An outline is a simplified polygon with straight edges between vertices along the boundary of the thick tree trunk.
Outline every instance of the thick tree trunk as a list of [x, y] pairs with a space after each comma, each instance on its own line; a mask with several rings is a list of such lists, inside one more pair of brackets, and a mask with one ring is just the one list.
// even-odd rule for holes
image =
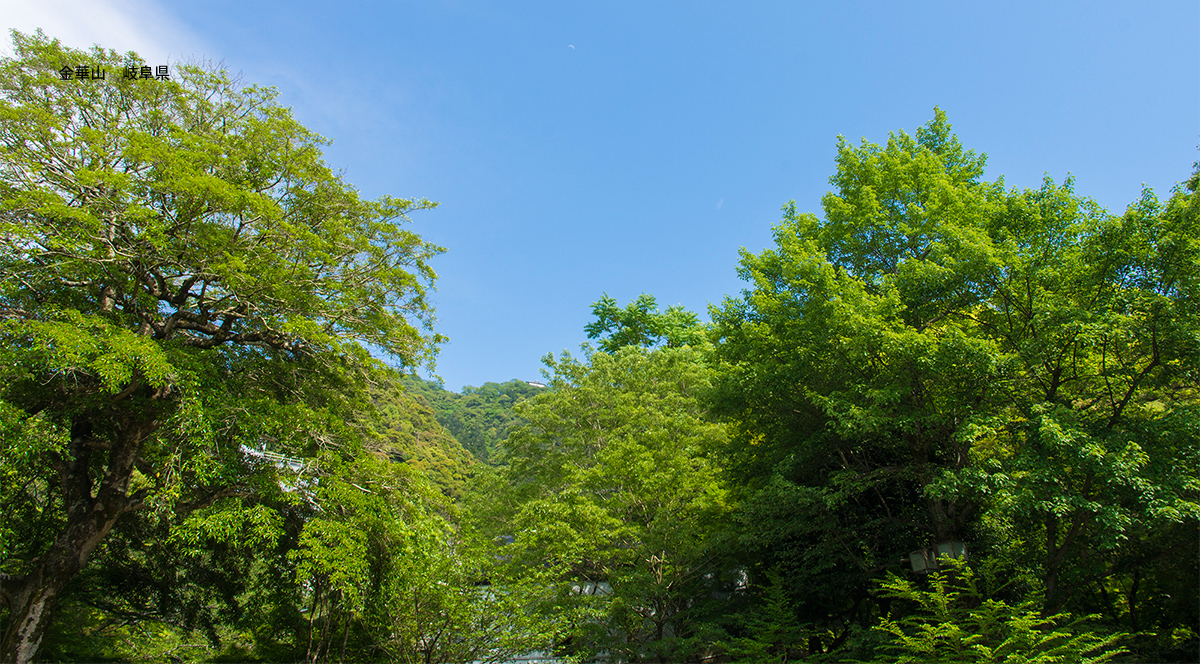
[[48, 625], [50, 616], [62, 590], [73, 575], [50, 574], [52, 578], [46, 579], [44, 574], [25, 578], [18, 589], [13, 589], [10, 604], [10, 620], [3, 639], [3, 661], [23, 664], [34, 660]]
[[57, 599], [57, 590], [51, 591], [43, 586], [41, 594], [29, 590], [19, 591], [13, 596], [10, 606], [10, 613], [13, 617], [4, 637], [4, 662], [30, 662], [35, 657], [47, 624], [43, 616], [49, 613]]
[[0, 650], [0, 662], [22, 664], [33, 661], [62, 591], [84, 566], [90, 554], [112, 528], [120, 514], [126, 511], [123, 506], [108, 509], [98, 500], [84, 515], [75, 516], [51, 548], [37, 563], [33, 572], [22, 578], [9, 589], [10, 601], [9, 621]]
[[68, 457], [61, 462], [59, 469], [64, 501], [67, 506], [67, 523], [48, 551], [30, 565], [30, 572], [10, 581], [5, 590], [9, 606], [9, 621], [0, 645], [0, 662], [7, 664], [26, 664], [34, 660], [64, 588], [83, 568], [93, 550], [111, 530], [121, 515], [140, 505], [141, 499], [127, 496], [127, 490], [141, 441], [154, 429], [153, 423], [142, 423], [138, 426], [124, 427], [118, 443], [111, 445], [106, 472], [94, 497], [90, 472], [91, 424], [80, 420], [73, 427]]

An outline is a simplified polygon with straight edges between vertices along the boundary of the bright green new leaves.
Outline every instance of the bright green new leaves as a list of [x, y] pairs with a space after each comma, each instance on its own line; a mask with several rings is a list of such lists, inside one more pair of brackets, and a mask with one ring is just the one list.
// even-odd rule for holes
[[[186, 529], [203, 542], [220, 541], [257, 519], [261, 539], [273, 536], [262, 508], [231, 509], [218, 503], [229, 498], [278, 500], [281, 479], [274, 465], [255, 463], [243, 451], [248, 448], [311, 458], [358, 445], [368, 431], [371, 407], [364, 385], [382, 378], [381, 366], [363, 346], [368, 343], [402, 366], [430, 364], [441, 337], [432, 331], [433, 311], [426, 298], [435, 276], [428, 261], [442, 251], [403, 226], [410, 211], [434, 207], [428, 200], [364, 199], [321, 161], [322, 139], [297, 123], [269, 89], [237, 85], [226, 72], [174, 65], [170, 81], [123, 79], [121, 69], [138, 58], [105, 50], [73, 51], [40, 35], [13, 34], [15, 57], [0, 61], [0, 416], [6, 435], [0, 457], [0, 473], [29, 479], [3, 489], [4, 531], [21, 535], [0, 541], [0, 555], [11, 578], [0, 590], [9, 609], [0, 661], [33, 659], [58, 596], [124, 514], [151, 509], [158, 524], [193, 515]], [[357, 553], [355, 535], [314, 526], [307, 550]], [[61, 80], [57, 72], [67, 62], [108, 69], [106, 80]], [[352, 585], [333, 584], [347, 605], [357, 606]]]
[[375, 642], [376, 634], [369, 634], [388, 601], [387, 585], [399, 566], [414, 553], [414, 541], [422, 530], [444, 528], [444, 522], [427, 514], [425, 503], [432, 489], [406, 465], [385, 463], [359, 449], [357, 455], [347, 450], [322, 456], [320, 476], [300, 490], [315, 511], [304, 524], [296, 548], [287, 555], [296, 564], [296, 581], [307, 590], [309, 639], [305, 660], [344, 659], [345, 640], [353, 633], [355, 650]]
[[885, 149], [865, 142], [856, 149], [840, 138], [838, 148], [838, 172], [830, 181], [838, 190], [825, 195], [822, 202], [826, 215], [819, 240], [831, 263], [844, 269], [877, 296], [894, 289], [905, 309], [899, 313], [910, 327], [921, 329], [978, 300], [982, 281], [987, 279], [996, 257], [984, 223], [999, 209], [997, 187], [979, 183], [986, 158], [964, 149], [952, 133], [944, 113], [938, 110], [933, 121], [918, 130], [915, 138], [903, 133], [890, 136]]
[[167, 355], [151, 339], [113, 325], [102, 317], [85, 315], [73, 310], [55, 311], [47, 307], [41, 320], [23, 321], [8, 320], [0, 321], [0, 336], [4, 341], [5, 367], [19, 367], [22, 374], [9, 376], [11, 381], [44, 372], [68, 378], [95, 379], [107, 396], [116, 396], [137, 377], [155, 389], [162, 389], [180, 378], [172, 374], [173, 368]]
[[[811, 610], [837, 612], [837, 605], [816, 606], [831, 568], [864, 578], [911, 550], [949, 539], [964, 539], [1009, 561], [1013, 574], [1039, 576], [1050, 612], [1070, 607], [1135, 624], [1152, 606], [1138, 591], [1148, 579], [1178, 573], [1194, 555], [1195, 545], [1177, 538], [1200, 522], [1196, 415], [1200, 336], [1197, 267], [1200, 263], [1195, 177], [1163, 206], [1149, 192], [1122, 217], [1113, 217], [1073, 191], [1071, 179], [1020, 192], [980, 180], [984, 160], [961, 147], [941, 111], [913, 137], [893, 134], [885, 147], [840, 143], [833, 191], [824, 197], [825, 220], [797, 213], [791, 204], [775, 230], [776, 247], [755, 255], [743, 252], [739, 273], [750, 285], [741, 298], [730, 298], [712, 312], [719, 365], [716, 408], [737, 422], [727, 457], [736, 477], [745, 480], [747, 522], [773, 521], [770, 529], [748, 529], [744, 538], [764, 563], [791, 565], [797, 599], [811, 592]], [[1196, 587], [1194, 571], [1178, 581], [1179, 587]]]
[[190, 346], [213, 347], [225, 343], [247, 343], [298, 352], [339, 350], [352, 341], [370, 342], [407, 365], [429, 361], [439, 336], [421, 332], [434, 320], [424, 295], [434, 276], [426, 261], [441, 251], [400, 226], [409, 211], [431, 207], [432, 203], [389, 198], [366, 202], [320, 161], [321, 138], [296, 123], [268, 89], [235, 86], [224, 73], [178, 65], [174, 81], [60, 81], [56, 72], [61, 60], [84, 60], [119, 71], [125, 59], [113, 52], [71, 53], [53, 42], [16, 35], [17, 59], [4, 62], [0, 104], [0, 187], [4, 191], [2, 259], [6, 273], [0, 291], [13, 314], [34, 311], [37, 299], [56, 292], [86, 312], [107, 311], [131, 327]]
[[651, 347], [661, 344], [672, 348], [687, 345], [698, 346], [705, 341], [705, 331], [695, 314], [678, 305], [668, 307], [665, 312], [660, 313], [654, 296], [644, 293], [623, 309], [619, 308], [615, 299], [605, 295], [591, 306], [596, 320], [584, 327], [589, 339], [601, 338], [599, 348], [605, 352], [612, 352], [624, 346]]
[[679, 656], [673, 649], [690, 628], [685, 612], [699, 589], [711, 586], [711, 527], [727, 509], [724, 489], [707, 453], [725, 440], [724, 427], [710, 422], [696, 397], [709, 384], [710, 374], [691, 348], [669, 348], [652, 351], [627, 346], [612, 353], [592, 353], [586, 365], [569, 357], [545, 360], [554, 373], [549, 391], [518, 407], [518, 414], [528, 422], [505, 441], [509, 465], [501, 471], [502, 493], [486, 528], [498, 536], [510, 535], [514, 541], [496, 552], [511, 557], [512, 575], [535, 575], [556, 590], [545, 606], [563, 621], [562, 633], [575, 635], [574, 647], [595, 653], [597, 648], [632, 659], [655, 652], [665, 657]]
[[880, 649], [883, 653], [874, 661], [907, 663], [940, 662], [954, 663], [977, 662], [1020, 664], [1071, 662], [1094, 664], [1107, 661], [1127, 651], [1116, 645], [1125, 634], [1101, 636], [1087, 630], [1082, 619], [1073, 620], [1069, 613], [1042, 618], [1030, 603], [1015, 608], [1000, 600], [984, 597], [972, 568], [958, 561], [950, 561], [951, 571], [932, 573], [929, 590], [922, 590], [915, 582], [892, 575], [880, 584], [881, 594], [907, 609], [915, 605], [914, 613], [901, 618], [884, 617], [874, 629], [888, 635], [888, 640]]
[[531, 584], [497, 584], [498, 578], [484, 573], [497, 565], [492, 545], [480, 546], [464, 540], [462, 534], [426, 529], [415, 534], [414, 545], [398, 563], [385, 588], [386, 600], [375, 627], [381, 647], [391, 661], [420, 663], [431, 662], [503, 662], [538, 649], [554, 631], [553, 620], [546, 620], [532, 608], [544, 593], [544, 589]]
[[960, 469], [968, 465], [970, 442], [986, 428], [975, 410], [1005, 360], [994, 342], [971, 332], [998, 254], [982, 223], [1002, 202], [999, 190], [976, 182], [983, 162], [961, 148], [941, 113], [914, 138], [892, 135], [887, 147], [839, 145], [837, 190], [824, 198], [828, 221], [797, 214], [792, 204], [775, 230], [776, 247], [756, 256], [744, 252], [739, 273], [751, 286], [741, 299], [730, 299], [712, 312], [723, 376], [718, 389], [718, 408], [742, 423], [729, 457], [737, 474], [758, 488], [779, 472], [787, 480], [824, 488], [832, 505], [855, 507], [845, 515], [843, 543], [830, 553], [864, 570], [919, 542], [916, 534], [941, 539], [958, 536], [970, 520], [973, 506], [953, 500], [915, 495], [945, 467]]
[[477, 546], [436, 513], [435, 487], [412, 465], [385, 462], [361, 449], [358, 457], [343, 453], [323, 456], [321, 475], [302, 490], [312, 511], [287, 559], [294, 564], [301, 602], [308, 607], [306, 661], [382, 658], [403, 663], [494, 661], [532, 650], [543, 627], [539, 618], [529, 608], [529, 593], [513, 587], [484, 586], [488, 570], [496, 565], [491, 546]]
[[[1148, 192], [1120, 218], [1108, 217], [1074, 196], [1069, 183], [1061, 187], [1047, 181], [1039, 191], [1010, 192], [1006, 213], [995, 220], [993, 233], [1007, 254], [988, 306], [979, 315], [980, 333], [995, 339], [1011, 358], [1005, 380], [996, 382], [997, 410], [1008, 422], [994, 431], [994, 443], [977, 449], [978, 457], [992, 470], [990, 493], [995, 496], [989, 516], [1002, 531], [1039, 535], [1044, 547], [1042, 575], [1050, 609], [1081, 603], [1082, 608], [1124, 617], [1133, 630], [1139, 627], [1139, 605], [1138, 587], [1152, 571], [1143, 565], [1161, 555], [1177, 560], [1190, 556], [1183, 540], [1169, 544], [1151, 533], [1179, 533], [1200, 523], [1200, 481], [1192, 471], [1200, 459], [1200, 441], [1195, 428], [1200, 320], [1195, 303], [1199, 257], [1195, 237], [1200, 228], [1192, 192], [1180, 187], [1164, 209]], [[1124, 607], [1075, 597], [1081, 586], [1103, 582], [1106, 591], [1125, 596]]]

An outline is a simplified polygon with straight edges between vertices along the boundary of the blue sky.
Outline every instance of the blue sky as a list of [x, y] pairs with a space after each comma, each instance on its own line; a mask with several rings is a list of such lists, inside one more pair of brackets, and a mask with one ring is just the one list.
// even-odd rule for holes
[[150, 65], [199, 58], [222, 62], [249, 82], [275, 86], [302, 123], [334, 141], [325, 158], [366, 196], [427, 197], [442, 205], [413, 217], [415, 231], [449, 250], [436, 260], [438, 330], [449, 337], [436, 367], [450, 389], [513, 378], [536, 379], [545, 353], [577, 349], [593, 302], [606, 292], [624, 304], [643, 291], [706, 315], [707, 306], [743, 288], [735, 273], [740, 246], [756, 252], [771, 244], [770, 229], [787, 200], [816, 213], [833, 171], [837, 135], [883, 143], [890, 131], [913, 131], [942, 107], [965, 146], [989, 154], [987, 176], [1021, 188], [1074, 173], [1077, 190], [1117, 213], [1138, 197], [1144, 183], [1165, 197], [1200, 155], [1200, 4], [1193, 2], [836, 2], [544, 2], [323, 3], [0, 0], [0, 22], [28, 32], [37, 27], [69, 44], [138, 51]]

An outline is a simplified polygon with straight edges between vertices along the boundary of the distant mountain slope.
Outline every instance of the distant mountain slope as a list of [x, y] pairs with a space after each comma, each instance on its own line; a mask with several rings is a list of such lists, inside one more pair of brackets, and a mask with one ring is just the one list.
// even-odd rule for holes
[[405, 376], [400, 382], [411, 394], [423, 396], [432, 407], [438, 420], [462, 446], [482, 462], [492, 464], [497, 463], [496, 452], [500, 443], [507, 438], [510, 431], [519, 421], [513, 412], [513, 405], [533, 396], [548, 388], [533, 386], [524, 381], [515, 379], [502, 383], [489, 382], [480, 387], [465, 387], [461, 394], [450, 392], [433, 383], [414, 376]]
[[477, 461], [438, 421], [434, 410], [423, 394], [397, 385], [377, 390], [373, 396], [383, 420], [381, 450], [397, 461], [403, 461], [422, 471], [447, 497], [457, 500]]

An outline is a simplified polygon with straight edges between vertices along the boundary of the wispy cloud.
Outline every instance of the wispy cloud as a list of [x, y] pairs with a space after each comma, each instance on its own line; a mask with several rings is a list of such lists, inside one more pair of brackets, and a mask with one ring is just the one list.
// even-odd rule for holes
[[120, 52], [135, 51], [147, 62], [158, 63], [175, 62], [204, 56], [207, 50], [201, 39], [157, 4], [148, 0], [3, 0], [3, 17], [0, 21], [6, 33], [0, 40], [0, 53], [11, 55], [11, 42], [7, 33], [12, 28], [29, 34], [40, 28], [47, 36], [61, 40], [67, 46], [84, 49], [96, 44]]

